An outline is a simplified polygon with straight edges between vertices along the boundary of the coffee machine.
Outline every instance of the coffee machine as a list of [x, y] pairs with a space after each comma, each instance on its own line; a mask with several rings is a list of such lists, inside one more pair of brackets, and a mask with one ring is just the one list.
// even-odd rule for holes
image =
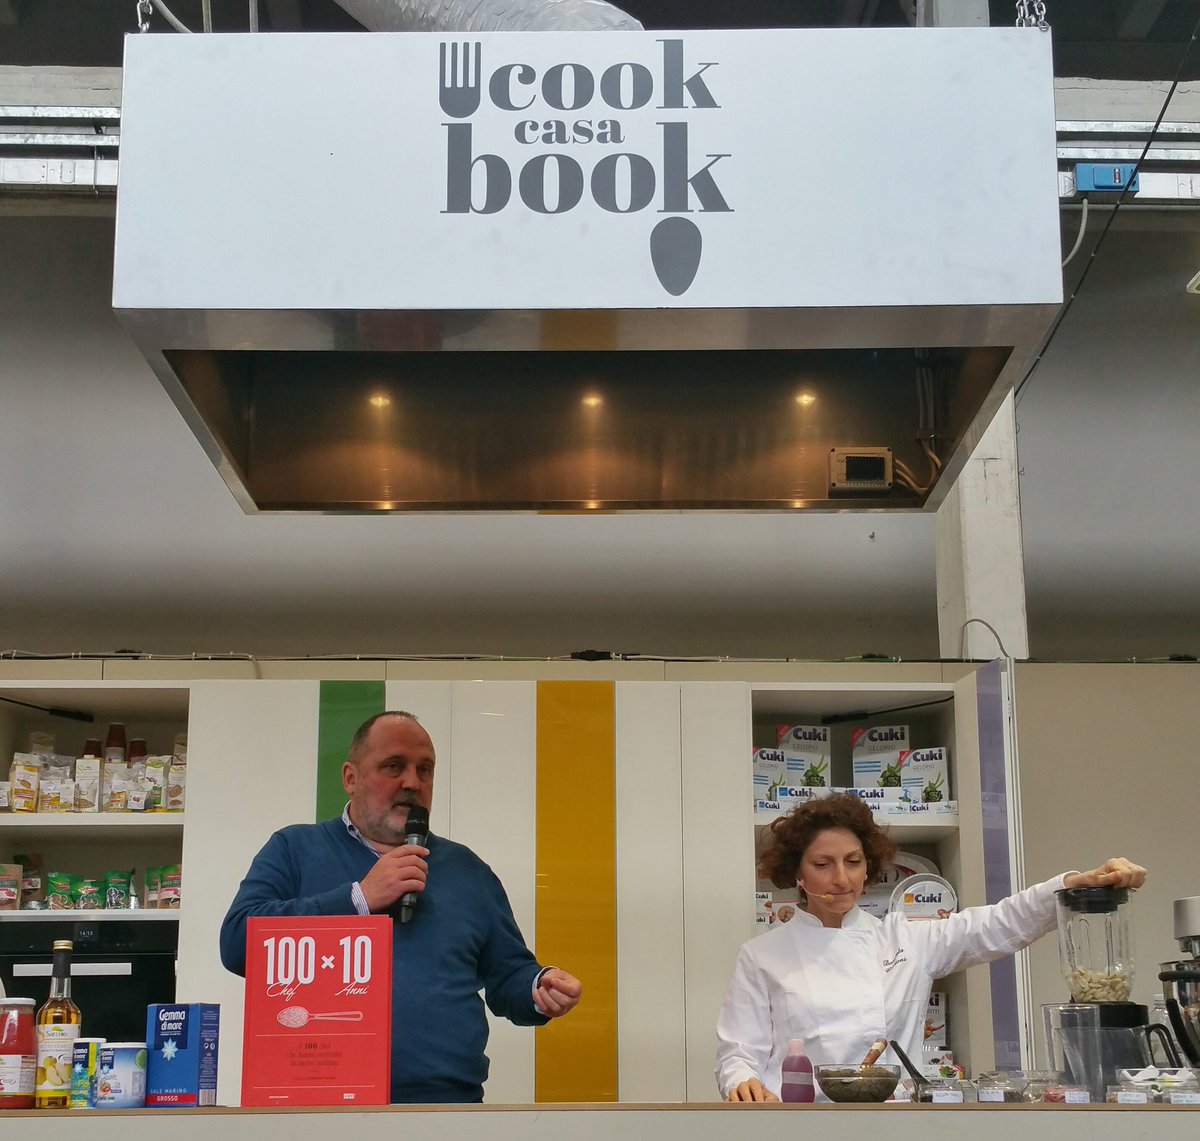
[[1159, 978], [1163, 985], [1163, 992], [1168, 1016], [1176, 1038], [1192, 1066], [1200, 1067], [1200, 895], [1174, 901], [1174, 935], [1184, 953], [1191, 958], [1160, 964]]

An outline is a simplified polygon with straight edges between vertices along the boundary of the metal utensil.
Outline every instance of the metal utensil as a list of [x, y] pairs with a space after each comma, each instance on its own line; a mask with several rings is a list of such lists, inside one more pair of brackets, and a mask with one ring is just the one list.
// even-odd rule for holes
[[919, 1072], [903, 1050], [895, 1040], [890, 1040], [889, 1044], [913, 1080], [914, 1084], [914, 1096], [921, 1089], [931, 1084], [927, 1078]]

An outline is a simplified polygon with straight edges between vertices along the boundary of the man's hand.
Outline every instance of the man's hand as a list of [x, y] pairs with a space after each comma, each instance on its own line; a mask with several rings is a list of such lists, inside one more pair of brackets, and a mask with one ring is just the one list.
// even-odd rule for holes
[[780, 1098], [764, 1086], [758, 1078], [753, 1078], [741, 1083], [730, 1091], [726, 1098], [726, 1102], [778, 1102]]
[[1101, 867], [1082, 873], [1072, 873], [1065, 877], [1064, 884], [1065, 888], [1088, 887], [1107, 887], [1137, 889], [1144, 884], [1147, 874], [1146, 869], [1124, 858], [1113, 858], [1106, 861]]
[[415, 845], [403, 845], [381, 854], [366, 876], [360, 882], [360, 886], [371, 913], [385, 912], [395, 901], [408, 892], [423, 892], [426, 882], [428, 869], [425, 859], [430, 852], [427, 848]]
[[559, 1017], [567, 1013], [576, 1006], [580, 999], [582, 988], [580, 981], [571, 975], [557, 968], [550, 968], [542, 973], [534, 992], [534, 998], [537, 1005], [546, 1015], [552, 1018]]

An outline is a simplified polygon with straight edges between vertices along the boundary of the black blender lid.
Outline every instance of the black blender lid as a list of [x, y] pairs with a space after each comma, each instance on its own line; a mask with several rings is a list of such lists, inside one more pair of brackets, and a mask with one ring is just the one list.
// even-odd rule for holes
[[1055, 893], [1070, 911], [1081, 913], [1106, 913], [1114, 911], [1128, 901], [1129, 889], [1106, 887], [1077, 887], [1079, 888], [1061, 889]]

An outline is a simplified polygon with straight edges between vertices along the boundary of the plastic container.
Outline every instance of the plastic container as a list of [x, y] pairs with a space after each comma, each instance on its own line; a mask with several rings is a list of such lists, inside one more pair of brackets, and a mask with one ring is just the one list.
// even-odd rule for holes
[[813, 1073], [813, 1064], [805, 1052], [805, 1044], [803, 1040], [790, 1040], [789, 1051], [781, 1066], [781, 1086], [780, 1097], [783, 1102], [796, 1103], [812, 1103], [815, 1099], [815, 1091]]
[[123, 1043], [107, 1043], [100, 1048], [95, 1104], [97, 1108], [108, 1109], [142, 1108], [144, 1104], [146, 1084], [147, 1051], [145, 1042], [127, 1042]]
[[1129, 903], [1131, 894], [1128, 890], [1103, 887], [1060, 889], [1056, 895], [1061, 970], [1073, 1003], [1129, 1002], [1134, 978], [1133, 944]]
[[1092, 1100], [1090, 1090], [1086, 1085], [1072, 1084], [1056, 1084], [1045, 1087], [1042, 1098], [1043, 1103], [1072, 1104], [1090, 1104]]
[[975, 1085], [968, 1079], [943, 1078], [941, 1079], [930, 1079], [915, 1092], [914, 1100], [922, 1104], [960, 1104], [978, 1101]]
[[37, 1053], [36, 1052], [34, 1018], [35, 1000], [20, 998], [0, 998], [0, 1110], [34, 1109]]
[[977, 1099], [980, 1103], [1023, 1104], [1026, 1100], [1025, 1091], [1027, 1083], [1022, 1075], [1012, 1072], [993, 1072], [979, 1075], [975, 1082]]
[[894, 888], [891, 895], [889, 911], [903, 914], [909, 919], [936, 919], [947, 918], [957, 910], [957, 898], [953, 886], [942, 877], [928, 873], [919, 873], [901, 880]]
[[1063, 1074], [1055, 1070], [1029, 1070], [1021, 1072], [1026, 1082], [1024, 1093], [1026, 1101], [1032, 1103], [1043, 1101], [1045, 1090], [1052, 1086], [1061, 1085], [1064, 1080]]

